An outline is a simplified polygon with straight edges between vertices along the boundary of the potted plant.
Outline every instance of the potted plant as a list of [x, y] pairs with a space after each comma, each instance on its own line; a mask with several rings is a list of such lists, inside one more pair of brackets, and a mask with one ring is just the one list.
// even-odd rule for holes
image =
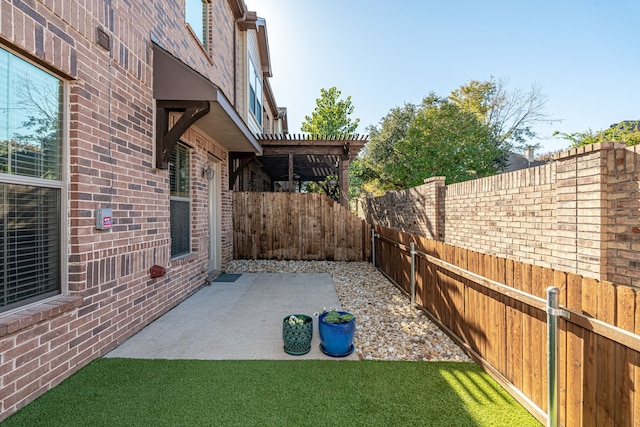
[[311, 317], [303, 314], [294, 314], [286, 316], [283, 320], [283, 332], [284, 350], [287, 354], [296, 355], [304, 355], [310, 351], [313, 331], [313, 322]]
[[327, 312], [326, 308], [321, 314], [315, 313], [319, 316], [318, 329], [321, 340], [320, 348], [323, 353], [333, 357], [343, 357], [352, 353], [354, 349], [353, 340], [355, 329], [355, 316], [350, 313], [331, 308]]

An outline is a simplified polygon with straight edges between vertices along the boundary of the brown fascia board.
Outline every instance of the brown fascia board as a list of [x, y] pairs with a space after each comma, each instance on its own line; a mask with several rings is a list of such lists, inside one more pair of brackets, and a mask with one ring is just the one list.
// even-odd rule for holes
[[257, 34], [258, 48], [262, 68], [261, 70], [264, 76], [272, 77], [272, 73], [267, 32], [266, 23], [266, 19], [258, 17], [256, 11], [248, 11], [244, 20], [238, 21], [238, 28], [243, 31], [251, 30], [255, 30]]
[[234, 19], [239, 19], [243, 17], [247, 12], [247, 8], [245, 3], [244, 0], [228, 0], [229, 5], [232, 10], [234, 17]]
[[242, 31], [246, 31], [250, 29], [257, 30], [257, 23], [256, 25], [258, 19], [257, 12], [253, 11], [246, 11], [244, 15], [244, 19], [240, 20], [238, 23], [238, 28]]
[[271, 106], [273, 111], [277, 114], [278, 113], [278, 109], [277, 105], [269, 79], [265, 78], [263, 81], [263, 87], [265, 96], [267, 103]]
[[270, 59], [269, 47], [266, 24], [266, 20], [263, 18], [258, 18], [257, 23], [257, 32], [258, 46], [259, 52], [261, 59], [263, 76], [272, 77], [272, 73]]

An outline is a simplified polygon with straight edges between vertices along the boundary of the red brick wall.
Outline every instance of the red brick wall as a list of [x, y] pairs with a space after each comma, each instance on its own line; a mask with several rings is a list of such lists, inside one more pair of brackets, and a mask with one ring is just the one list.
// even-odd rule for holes
[[626, 147], [621, 144], [607, 143], [584, 147], [560, 153], [551, 164], [466, 182], [444, 186], [443, 178], [427, 180], [427, 184], [412, 189], [390, 193], [374, 199], [370, 198], [364, 203], [364, 214], [369, 222], [424, 236], [462, 247], [537, 265], [576, 273], [621, 284], [640, 286], [640, 190], [638, 169], [640, 161], [637, 147]]
[[[225, 264], [232, 257], [231, 195], [228, 189], [228, 153], [209, 138], [193, 129], [186, 132], [182, 140], [191, 147], [192, 221], [192, 254], [179, 260], [170, 260], [169, 199], [169, 171], [154, 168], [154, 126], [152, 88], [151, 34], [175, 55], [217, 84], [233, 103], [234, 68], [233, 41], [234, 18], [227, 0], [212, 0], [212, 21], [216, 27], [212, 33], [211, 56], [207, 55], [184, 24], [183, 2], [120, 1], [89, 0], [82, 2], [63, 0], [20, 1], [0, 3], [0, 41], [6, 47], [17, 51], [68, 81], [68, 137], [66, 141], [68, 164], [68, 227], [63, 227], [63, 235], [68, 235], [68, 294], [0, 315], [0, 421], [98, 356], [103, 355], [203, 285], [205, 277], [202, 267], [207, 261], [207, 181], [199, 175], [211, 155], [220, 160], [222, 215], [222, 259]], [[114, 223], [112, 231], [96, 231], [94, 212], [97, 207], [106, 207], [112, 201]], [[97, 26], [104, 28], [113, 37], [111, 54], [95, 43]], [[166, 277], [150, 279], [149, 270], [154, 263], [167, 268]]]

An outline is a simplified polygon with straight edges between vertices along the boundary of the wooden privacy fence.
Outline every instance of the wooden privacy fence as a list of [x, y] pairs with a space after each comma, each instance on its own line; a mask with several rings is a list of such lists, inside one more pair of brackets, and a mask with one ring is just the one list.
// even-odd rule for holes
[[635, 385], [640, 383], [640, 297], [636, 289], [479, 253], [389, 229], [376, 227], [374, 262], [378, 268], [407, 293], [411, 293], [411, 242], [415, 243], [415, 299], [425, 312], [451, 334], [496, 378], [543, 422], [546, 418], [548, 396], [547, 387], [547, 338], [545, 304], [546, 288], [553, 285], [560, 289], [560, 304], [569, 314], [560, 321], [559, 378], [559, 421], [563, 426], [640, 426], [640, 392]]
[[233, 197], [233, 225], [234, 259], [268, 259], [361, 261], [369, 259], [371, 247], [370, 229], [366, 222], [332, 199], [324, 195], [312, 193], [234, 192]]

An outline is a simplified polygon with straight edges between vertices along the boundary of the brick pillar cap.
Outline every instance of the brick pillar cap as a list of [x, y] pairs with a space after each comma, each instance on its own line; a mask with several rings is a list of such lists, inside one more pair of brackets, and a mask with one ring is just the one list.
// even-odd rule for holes
[[431, 177], [423, 180], [424, 184], [427, 184], [433, 182], [444, 182], [446, 179], [446, 177], [442, 176], [434, 176], [436, 177]]

